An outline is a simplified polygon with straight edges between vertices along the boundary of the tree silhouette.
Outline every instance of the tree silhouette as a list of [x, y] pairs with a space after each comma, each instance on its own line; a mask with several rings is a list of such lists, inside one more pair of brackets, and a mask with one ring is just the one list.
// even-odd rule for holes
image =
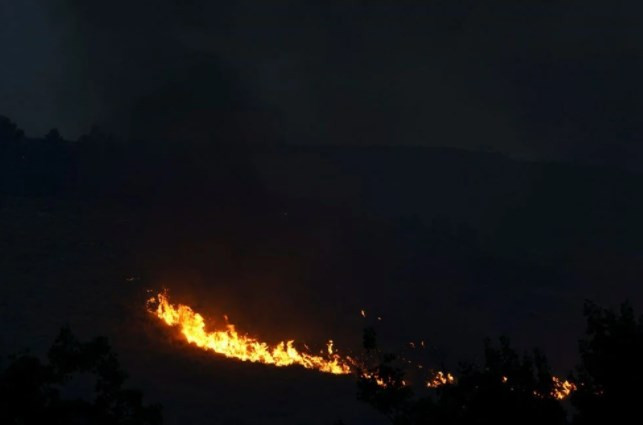
[[585, 314], [587, 321], [586, 338], [580, 342], [581, 365], [577, 368], [579, 388], [572, 396], [571, 402], [577, 410], [573, 424], [640, 423], [643, 419], [640, 404], [643, 399], [643, 318], [636, 318], [632, 307], [628, 304], [623, 304], [618, 312], [601, 308], [589, 302], [585, 304]]
[[[394, 366], [391, 355], [378, 356], [377, 365], [360, 372], [362, 377], [358, 384], [358, 398], [368, 403], [384, 414], [396, 425], [433, 424], [465, 425], [472, 424], [568, 424], [566, 413], [556, 396], [555, 385], [546, 358], [538, 351], [521, 356], [512, 349], [507, 339], [501, 338], [497, 347], [486, 340], [483, 365], [462, 364], [455, 381], [438, 386], [428, 395], [417, 398], [405, 383], [403, 370]], [[643, 317], [637, 318], [630, 304], [623, 304], [618, 312], [601, 308], [589, 302], [583, 307], [587, 325], [586, 335], [579, 345], [581, 361], [573, 378], [575, 389], [571, 394], [571, 403], [574, 408], [572, 425], [586, 425], [620, 423], [641, 423], [643, 418], [639, 404], [643, 397]], [[370, 328], [364, 334], [364, 345], [368, 353], [377, 352], [374, 331]]]
[[[43, 363], [36, 357], [25, 355], [15, 357], [0, 373], [0, 424], [37, 424], [50, 423], [55, 424], [144, 425], [155, 425], [161, 423], [160, 406], [143, 406], [142, 395], [139, 391], [123, 388], [126, 375], [120, 367], [116, 356], [111, 350], [106, 338], [98, 338], [86, 343], [79, 342], [68, 328], [63, 328], [48, 353], [48, 363]], [[89, 376], [94, 382], [94, 387], [90, 394], [82, 393], [75, 397], [65, 396], [77, 380]]]
[[[501, 339], [498, 347], [494, 347], [489, 341], [485, 341], [485, 356], [484, 365], [465, 364], [461, 365], [457, 381], [439, 386], [426, 395], [415, 397], [410, 385], [405, 381], [402, 369], [394, 365], [394, 356], [381, 355], [379, 365], [360, 372], [361, 377], [358, 383], [358, 398], [366, 402], [387, 416], [394, 425], [433, 424], [465, 425], [472, 424], [566, 424], [566, 414], [559, 401], [552, 395], [553, 385], [552, 377], [545, 357], [538, 352], [521, 356], [512, 349], [507, 339]], [[373, 336], [369, 330], [366, 340], [371, 341]]]
[[52, 128], [44, 137], [44, 139], [49, 142], [60, 142], [63, 140], [57, 128]]
[[364, 368], [357, 371], [358, 378], [358, 399], [369, 404], [385, 415], [394, 424], [404, 423], [413, 407], [413, 393], [411, 388], [405, 384], [403, 370], [395, 364], [396, 359], [394, 355], [380, 352], [377, 347], [376, 334], [374, 328], [365, 328], [363, 335], [363, 347], [366, 351]]
[[498, 347], [493, 346], [489, 340], [485, 342], [485, 358], [483, 367], [472, 365], [461, 365], [456, 383], [438, 387], [433, 415], [436, 423], [455, 424], [566, 424], [566, 414], [559, 402], [553, 395], [553, 382], [551, 373], [545, 356], [537, 351], [532, 354], [525, 354], [521, 356], [512, 349], [507, 339], [501, 338]]
[[24, 136], [24, 131], [18, 128], [17, 125], [8, 118], [0, 115], [0, 142], [15, 141], [22, 139]]

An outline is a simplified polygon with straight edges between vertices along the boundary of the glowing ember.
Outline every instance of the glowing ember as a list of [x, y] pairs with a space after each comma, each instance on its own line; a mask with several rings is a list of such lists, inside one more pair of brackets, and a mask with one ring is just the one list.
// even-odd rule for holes
[[353, 360], [347, 356], [340, 356], [333, 348], [332, 340], [327, 343], [327, 355], [323, 356], [310, 354], [296, 349], [293, 340], [283, 341], [271, 346], [245, 334], [240, 334], [233, 324], [226, 324], [225, 330], [207, 331], [203, 317], [188, 306], [179, 304], [175, 305], [170, 303], [167, 294], [162, 293], [148, 300], [148, 310], [170, 326], [176, 326], [187, 341], [202, 349], [212, 351], [230, 358], [279, 366], [299, 365], [306, 368], [334, 374], [348, 374], [352, 372]]
[[555, 376], [552, 377], [553, 383], [553, 389], [551, 393], [551, 396], [559, 400], [563, 400], [567, 398], [571, 393], [577, 389], [577, 386], [573, 383], [567, 380], [562, 380]]
[[433, 377], [433, 378], [426, 383], [426, 386], [430, 388], [437, 388], [444, 385], [451, 384], [455, 383], [455, 377], [449, 373], [445, 373], [439, 370]]
[[[550, 396], [558, 400], [563, 400], [569, 397], [577, 388], [577, 387], [574, 383], [567, 380], [563, 380], [555, 376], [552, 377], [553, 384], [553, 388], [550, 394]], [[452, 374], [439, 371], [434, 374], [434, 376], [425, 384], [429, 388], [437, 388], [449, 384], [455, 383], [456, 379]], [[507, 376], [502, 376], [501, 381], [506, 384], [508, 380]], [[534, 391], [534, 396], [542, 397], [542, 395]]]

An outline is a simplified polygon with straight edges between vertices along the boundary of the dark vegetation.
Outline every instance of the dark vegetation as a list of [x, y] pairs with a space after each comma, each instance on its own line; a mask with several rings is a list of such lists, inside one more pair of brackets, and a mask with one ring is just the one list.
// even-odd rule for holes
[[[434, 424], [464, 425], [475, 424], [558, 424], [587, 425], [611, 423], [637, 423], [642, 417], [639, 404], [643, 391], [639, 384], [643, 376], [643, 317], [636, 318], [631, 307], [625, 303], [617, 313], [587, 302], [585, 309], [587, 324], [586, 335], [580, 343], [581, 363], [569, 377], [578, 388], [570, 396], [571, 407], [554, 396], [553, 376], [544, 355], [537, 351], [520, 355], [510, 345], [508, 339], [501, 339], [497, 346], [486, 340], [483, 365], [461, 364], [454, 382], [423, 390], [418, 396], [405, 380], [404, 368], [397, 366], [395, 355], [380, 352], [377, 348], [373, 331], [365, 329], [364, 346], [367, 356], [374, 360], [373, 366], [365, 371], [371, 377], [358, 379], [358, 398], [381, 412], [395, 425]], [[56, 424], [152, 425], [162, 423], [160, 406], [143, 404], [141, 392], [123, 387], [126, 377], [106, 339], [100, 338], [84, 343], [78, 341], [68, 328], [64, 328], [49, 350], [46, 363], [31, 355], [14, 356], [3, 362], [0, 371], [0, 420], [7, 425], [51, 423]], [[385, 382], [386, 386], [379, 385], [376, 381]]]
[[46, 423], [55, 424], [138, 425], [155, 425], [161, 423], [161, 411], [159, 406], [155, 405], [148, 406], [143, 403], [141, 392], [123, 387], [127, 376], [120, 366], [116, 355], [111, 350], [107, 340], [103, 338], [97, 338], [88, 342], [79, 342], [68, 328], [64, 328], [51, 346], [45, 363], [32, 355], [21, 355], [10, 358], [8, 364], [3, 364], [0, 373], [0, 423], [8, 425], [33, 425]]
[[[416, 396], [410, 386], [404, 384], [404, 370], [395, 365], [395, 355], [379, 354], [380, 362], [368, 371], [371, 377], [359, 379], [359, 398], [368, 403], [388, 417], [394, 425], [431, 424], [467, 425], [472, 424], [579, 424], [636, 423], [643, 420], [639, 405], [643, 392], [639, 383], [643, 376], [643, 317], [636, 318], [631, 307], [625, 303], [618, 312], [587, 303], [585, 307], [587, 326], [585, 337], [579, 342], [581, 362], [569, 376], [578, 388], [569, 397], [570, 406], [554, 397], [553, 376], [545, 356], [538, 351], [521, 355], [511, 348], [508, 339], [501, 339], [496, 347], [489, 341], [485, 342], [483, 365], [462, 364], [459, 369], [456, 382], [439, 386], [428, 394]], [[365, 340], [365, 349], [376, 350], [372, 338], [371, 334]], [[377, 385], [375, 378], [385, 382], [386, 386]]]
[[81, 199], [108, 199], [122, 202], [137, 203], [188, 201], [205, 198], [218, 200], [224, 197], [228, 200], [236, 199], [240, 202], [257, 190], [252, 171], [246, 168], [242, 160], [243, 150], [238, 144], [213, 147], [208, 144], [194, 145], [162, 145], [139, 142], [125, 143], [95, 127], [87, 134], [74, 141], [65, 140], [55, 128], [41, 138], [27, 138], [10, 119], [0, 116], [0, 193], [5, 196], [42, 196]]

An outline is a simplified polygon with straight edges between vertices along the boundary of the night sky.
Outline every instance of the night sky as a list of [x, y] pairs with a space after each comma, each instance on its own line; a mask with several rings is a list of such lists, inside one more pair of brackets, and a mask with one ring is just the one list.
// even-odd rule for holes
[[[227, 360], [195, 351], [153, 320], [143, 306], [149, 289], [169, 288], [174, 298], [216, 318], [227, 313], [241, 328], [271, 341], [292, 337], [315, 346], [330, 338], [349, 351], [359, 347], [364, 326], [375, 325], [383, 347], [410, 356], [409, 341], [427, 340], [426, 362], [453, 368], [459, 360], [480, 359], [483, 338], [508, 335], [520, 349], [541, 347], [561, 376], [575, 366], [584, 299], [612, 307], [625, 300], [643, 308], [643, 197], [643, 78], [643, 5], [640, 1], [556, 0], [281, 1], [133, 0], [0, 0], [0, 113], [26, 132], [27, 138], [0, 151], [0, 357], [29, 349], [42, 354], [62, 325], [69, 324], [81, 337], [108, 336], [133, 381], [149, 399], [164, 404], [166, 423], [329, 424], [341, 418], [348, 424], [377, 424], [381, 418], [355, 399], [355, 381], [292, 369], [277, 369]], [[63, 139], [41, 137], [56, 127]]]
[[30, 135], [39, 135], [56, 126], [72, 140], [97, 123], [124, 137], [137, 137], [150, 131], [168, 133], [159, 127], [159, 115], [179, 132], [190, 131], [196, 137], [227, 136], [246, 137], [255, 143], [446, 146], [489, 149], [524, 156], [584, 159], [610, 151], [617, 157], [639, 149], [635, 145], [640, 138], [642, 37], [639, 20], [643, 7], [636, 1], [492, 1], [432, 1], [242, 2], [116, 0], [111, 2], [8, 0], [1, 5], [3, 65], [0, 69], [0, 109], [22, 124]]

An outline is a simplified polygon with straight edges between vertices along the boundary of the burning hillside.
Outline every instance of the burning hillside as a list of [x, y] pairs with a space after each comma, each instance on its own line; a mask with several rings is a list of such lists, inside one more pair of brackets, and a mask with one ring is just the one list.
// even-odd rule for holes
[[342, 356], [333, 349], [333, 341], [328, 341], [326, 351], [319, 354], [313, 354], [296, 348], [294, 340], [282, 341], [272, 345], [244, 334], [239, 333], [233, 324], [226, 323], [224, 330], [207, 331], [204, 317], [188, 306], [180, 304], [176, 305], [171, 304], [166, 293], [161, 293], [148, 301], [148, 307], [153, 314], [170, 326], [177, 326], [181, 333], [189, 343], [193, 344], [200, 348], [231, 358], [277, 366], [284, 366], [299, 365], [305, 368], [333, 374], [348, 374], [352, 372], [353, 360], [348, 356]]
[[[304, 344], [305, 350], [296, 348], [294, 340], [282, 341], [272, 345], [238, 331], [234, 324], [228, 323], [227, 318], [224, 328], [220, 330], [207, 330], [204, 317], [187, 305], [170, 303], [168, 295], [165, 291], [149, 299], [147, 305], [149, 311], [169, 326], [176, 327], [187, 341], [202, 349], [234, 359], [281, 367], [297, 365], [320, 372], [341, 375], [355, 373], [362, 377], [374, 379], [379, 386], [386, 386], [385, 382], [372, 373], [366, 372], [367, 368], [356, 359], [347, 355], [342, 355], [334, 349], [332, 340], [328, 341], [326, 349], [317, 354], [312, 354]], [[554, 376], [551, 397], [561, 400], [567, 398], [576, 388], [575, 384]], [[439, 371], [430, 376], [424, 386], [434, 388], [455, 383], [456, 379], [452, 374]], [[360, 315], [365, 316], [364, 309]], [[507, 379], [503, 378], [502, 382], [506, 383]]]

